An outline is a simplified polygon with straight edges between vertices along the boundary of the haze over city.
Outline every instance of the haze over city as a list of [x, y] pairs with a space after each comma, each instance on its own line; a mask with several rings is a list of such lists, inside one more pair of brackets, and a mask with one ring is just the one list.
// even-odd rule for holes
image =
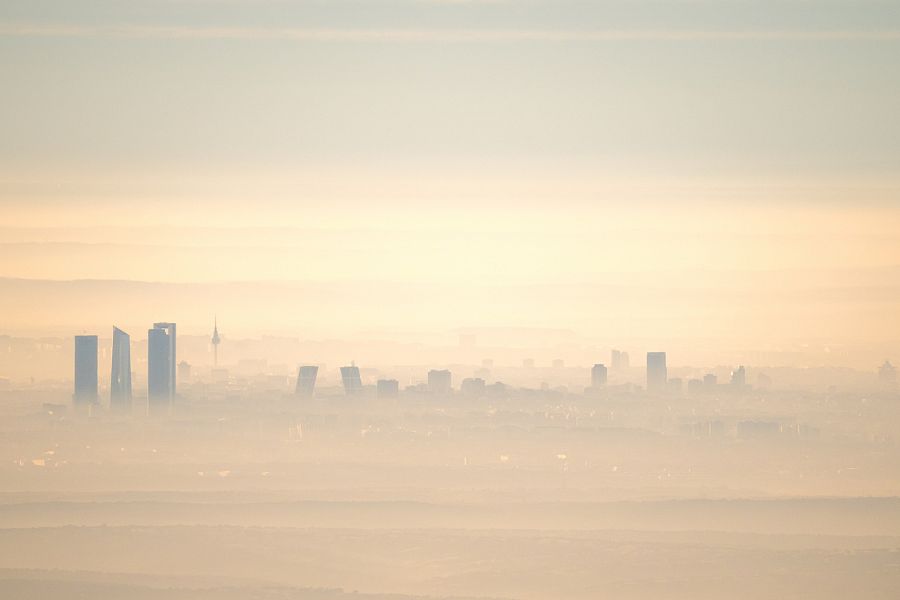
[[900, 593], [900, 388], [900, 17], [900, 6], [882, 0], [463, 0], [0, 0], [0, 597], [329, 599], [771, 598], [896, 598]]

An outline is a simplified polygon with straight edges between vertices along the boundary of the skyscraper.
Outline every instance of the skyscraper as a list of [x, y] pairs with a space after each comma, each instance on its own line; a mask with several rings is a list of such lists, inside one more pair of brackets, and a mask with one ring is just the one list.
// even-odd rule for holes
[[592, 367], [591, 374], [591, 384], [593, 388], [599, 388], [606, 385], [608, 378], [608, 371], [605, 365], [601, 364], [596, 364]]
[[611, 352], [611, 368], [615, 371], [624, 370], [628, 369], [630, 365], [630, 361], [628, 353], [614, 349]]
[[81, 335], [75, 336], [74, 377], [74, 388], [73, 401], [77, 408], [97, 403], [98, 397], [98, 337], [94, 335]]
[[175, 348], [175, 325], [159, 323], [148, 331], [148, 410], [149, 414], [163, 415], [168, 413], [174, 399], [175, 389], [175, 362], [174, 358]]
[[450, 394], [452, 387], [452, 373], [448, 370], [430, 370], [428, 373], [428, 387], [430, 392], [434, 394]]
[[165, 330], [168, 335], [169, 348], [168, 352], [170, 363], [168, 371], [168, 383], [170, 399], [174, 400], [177, 392], [176, 377], [177, 372], [176, 367], [177, 363], [176, 358], [176, 343], [177, 339], [176, 332], [176, 323], [171, 323], [161, 322], [159, 323], [154, 323], [154, 328]]
[[666, 390], [668, 376], [667, 378], [666, 352], [647, 352], [647, 370], [646, 374], [647, 382], [647, 392], [661, 392]]
[[128, 413], [132, 411], [132, 389], [130, 347], [130, 336], [118, 328], [113, 326], [112, 362], [110, 384], [110, 408], [112, 412]]
[[298, 373], [298, 377], [295, 390], [296, 395], [306, 398], [313, 398], [318, 370], [318, 366], [300, 366]]
[[340, 370], [343, 386], [346, 394], [351, 395], [358, 393], [362, 390], [362, 386], [360, 372], [358, 367], [352, 364], [351, 366], [341, 367]]

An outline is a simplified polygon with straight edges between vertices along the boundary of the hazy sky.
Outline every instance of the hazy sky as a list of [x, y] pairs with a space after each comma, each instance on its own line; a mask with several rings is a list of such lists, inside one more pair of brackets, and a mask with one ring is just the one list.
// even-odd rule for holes
[[[412, 0], [252, 1], [248, 0], [82, 1], [3, 0], [0, 20], [0, 277], [198, 282], [247, 280], [441, 282], [453, 288], [491, 284], [594, 284], [657, 272], [673, 287], [685, 278], [708, 277], [711, 286], [727, 286], [747, 272], [816, 271], [816, 285], [863, 286], [854, 300], [878, 297], [878, 310], [846, 311], [868, 327], [897, 307], [884, 293], [898, 282], [872, 271], [898, 265], [900, 240], [900, 3], [871, 1], [726, 1]], [[488, 313], [459, 314], [459, 325], [486, 324]]]

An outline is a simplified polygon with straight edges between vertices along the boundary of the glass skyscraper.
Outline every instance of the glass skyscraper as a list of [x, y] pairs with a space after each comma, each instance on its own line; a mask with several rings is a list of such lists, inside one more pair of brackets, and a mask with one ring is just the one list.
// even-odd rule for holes
[[176, 327], [174, 323], [155, 323], [153, 328], [148, 331], [148, 413], [153, 414], [168, 414], [176, 394]]
[[359, 368], [356, 366], [348, 366], [346, 367], [341, 367], [340, 369], [343, 386], [346, 394], [351, 395], [360, 392], [362, 388], [361, 378]]
[[317, 378], [318, 366], [301, 366], [299, 369], [297, 382], [295, 391], [297, 395], [305, 398], [309, 398], [313, 397]]
[[113, 327], [112, 361], [110, 383], [110, 408], [112, 412], [130, 413], [132, 408], [132, 390], [130, 344], [130, 335], [116, 327]]
[[98, 337], [94, 335], [79, 335], [74, 338], [75, 345], [74, 376], [74, 390], [73, 399], [76, 406], [84, 406], [97, 403], [98, 399]]

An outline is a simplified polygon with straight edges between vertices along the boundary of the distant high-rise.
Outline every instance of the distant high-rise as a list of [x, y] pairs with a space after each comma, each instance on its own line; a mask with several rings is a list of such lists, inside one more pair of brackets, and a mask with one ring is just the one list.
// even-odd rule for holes
[[358, 393], [362, 390], [362, 383], [359, 368], [352, 364], [351, 366], [341, 367], [340, 370], [343, 386], [346, 394], [351, 395]]
[[706, 374], [703, 378], [703, 384], [704, 388], [708, 391], [715, 389], [718, 384], [718, 380], [716, 374]]
[[614, 349], [611, 352], [611, 367], [614, 371], [625, 370], [630, 367], [630, 359], [628, 353]]
[[116, 327], [113, 327], [112, 361], [110, 383], [110, 408], [112, 412], [129, 413], [132, 409], [132, 387], [130, 351], [130, 335]]
[[153, 414], [168, 414], [174, 399], [176, 370], [175, 357], [175, 324], [157, 323], [148, 332], [148, 413]]
[[450, 394], [452, 387], [452, 373], [448, 370], [430, 370], [428, 373], [428, 387], [430, 392], [434, 394]]
[[486, 389], [486, 383], [484, 379], [480, 378], [467, 378], [462, 381], [460, 388], [460, 392], [465, 396], [478, 398], [484, 396]]
[[76, 406], [85, 406], [97, 403], [98, 399], [98, 337], [94, 335], [75, 335], [74, 386], [73, 400]]
[[165, 330], [168, 335], [167, 339], [170, 347], [168, 352], [170, 363], [168, 372], [169, 374], [168, 379], [169, 395], [173, 401], [177, 393], [176, 376], [177, 373], [176, 348], [177, 337], [176, 332], [176, 323], [171, 323], [161, 322], [159, 323], [154, 323], [154, 328]]
[[177, 379], [180, 380], [189, 382], [191, 379], [192, 368], [191, 364], [184, 360], [183, 360], [178, 363], [177, 368]]
[[660, 392], [666, 390], [668, 377], [667, 373], [666, 352], [648, 352], [647, 357], [646, 368], [647, 392]]
[[306, 398], [312, 398], [314, 394], [318, 370], [318, 366], [300, 366], [298, 372], [298, 376], [295, 391], [296, 395]]
[[217, 327], [217, 318], [214, 318], [214, 330], [211, 339], [211, 343], [213, 347], [214, 355], [214, 367], [218, 367], [218, 345], [220, 344], [221, 340]]
[[608, 380], [608, 371], [606, 366], [602, 364], [596, 364], [592, 367], [591, 374], [591, 384], [593, 388], [599, 388], [605, 386]]
[[397, 398], [399, 395], [399, 382], [394, 379], [379, 379], [376, 384], [376, 391], [377, 397], [382, 399], [389, 398]]
[[739, 366], [736, 370], [732, 371], [730, 381], [731, 385], [737, 388], [741, 388], [745, 387], [746, 383], [746, 371], [744, 366]]

